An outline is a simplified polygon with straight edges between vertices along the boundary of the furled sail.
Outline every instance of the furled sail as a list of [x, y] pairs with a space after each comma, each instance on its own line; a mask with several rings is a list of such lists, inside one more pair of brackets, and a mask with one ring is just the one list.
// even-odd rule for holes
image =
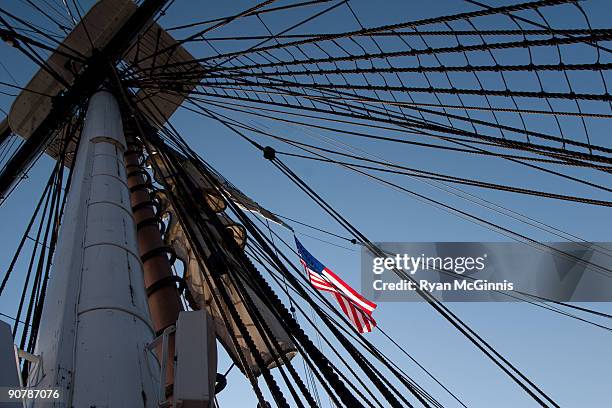
[[[260, 205], [241, 191], [229, 181], [221, 175], [215, 172], [211, 172], [210, 176], [214, 178], [221, 187], [224, 193], [228, 198], [242, 209], [259, 215], [264, 218], [288, 229], [294, 230], [273, 213]], [[182, 159], [181, 166], [191, 178], [198, 185], [206, 200], [210, 208], [219, 213], [225, 210], [226, 204], [218, 189], [210, 184], [188, 160]], [[165, 173], [165, 166], [161, 160], [156, 160], [155, 165]], [[175, 156], [180, 157], [179, 152], [174, 152]]]
[[[199, 259], [182, 225], [175, 216], [170, 216], [165, 236], [166, 244], [172, 247], [184, 266], [184, 279], [189, 290], [191, 307], [199, 309], [206, 308], [213, 320], [217, 337], [237, 366], [246, 371], [244, 365], [255, 375], [259, 375], [261, 371], [245, 340], [240, 336], [238, 327], [218, 293], [218, 289], [211, 278], [207, 259]], [[291, 359], [297, 351], [287, 332], [283, 329], [278, 320], [261, 299], [240, 276], [242, 275], [236, 272], [231, 279], [227, 274], [221, 276], [224, 288], [230, 296], [233, 304], [252, 338], [264, 363], [269, 369], [278, 365], [276, 350], [271, 351], [259, 330], [250, 311], [249, 305], [245, 304], [242, 297], [250, 299], [276, 340], [281, 352], [287, 359]], [[192, 180], [196, 183], [210, 207], [214, 209], [219, 220], [226, 228], [241, 249], [245, 244], [247, 238], [244, 227], [234, 222], [222, 212], [226, 206], [219, 205], [219, 200], [223, 201], [216, 189], [198, 173], [191, 163], [186, 161], [181, 165], [190, 175]], [[157, 195], [163, 212], [174, 213], [171, 203], [163, 193]], [[155, 167], [162, 173], [168, 174], [160, 159], [156, 160]], [[205, 241], [197, 230], [196, 233], [199, 247], [207, 248]], [[240, 267], [231, 254], [225, 253], [226, 259], [237, 268]], [[237, 289], [235, 279], [241, 279], [241, 288]], [[253, 210], [259, 211], [261, 207], [251, 204]], [[173, 185], [167, 177], [166, 184]], [[235, 336], [238, 345], [231, 339]], [[240, 353], [244, 356], [245, 364], [241, 358]], [[240, 197], [237, 193], [231, 197]]]

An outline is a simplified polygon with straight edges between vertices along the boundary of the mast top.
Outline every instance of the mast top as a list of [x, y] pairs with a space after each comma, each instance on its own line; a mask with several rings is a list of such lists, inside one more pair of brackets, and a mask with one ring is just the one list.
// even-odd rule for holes
[[[137, 6], [130, 0], [99, 0], [89, 11], [52, 54], [47, 60], [48, 67], [57, 74], [54, 78], [44, 67], [36, 73], [25, 88], [17, 97], [11, 107], [8, 118], [10, 130], [27, 140], [50, 113], [54, 102], [54, 97], [66, 91], [97, 51], [104, 48], [137, 10]], [[177, 74], [189, 70], [191, 76], [199, 70], [203, 73], [203, 69], [198, 63], [191, 67], [180, 62], [194, 60], [193, 56], [180, 45], [160, 26], [153, 22], [146, 25], [144, 30], [131, 44], [122, 58], [145, 73]], [[183, 101], [191, 89], [175, 90], [171, 93], [165, 91], [146, 99], [145, 91], [139, 91], [136, 95], [137, 105], [144, 114], [148, 114], [152, 123], [163, 125]], [[176, 66], [168, 68], [163, 65], [153, 66], [155, 59], [140, 60], [153, 50], [144, 51], [145, 47], [139, 44], [153, 44], [158, 41], [160, 53], [159, 61], [165, 61]], [[55, 159], [59, 158], [60, 138], [56, 138], [54, 142], [45, 148], [45, 152]], [[71, 154], [67, 154], [66, 162], [71, 163]], [[68, 152], [74, 152], [74, 146], [68, 146]]]

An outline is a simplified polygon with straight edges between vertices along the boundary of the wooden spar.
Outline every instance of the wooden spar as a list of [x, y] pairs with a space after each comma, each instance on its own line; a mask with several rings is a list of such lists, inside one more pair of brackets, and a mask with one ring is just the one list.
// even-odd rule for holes
[[[149, 310], [153, 326], [158, 336], [168, 327], [175, 324], [178, 319], [180, 313], [183, 309], [167, 255], [159, 227], [159, 218], [155, 211], [150, 191], [151, 186], [150, 177], [144, 168], [140, 159], [142, 155], [142, 146], [133, 138], [127, 142], [129, 147], [125, 154], [125, 160], [128, 184], [132, 209], [137, 229], [137, 236], [139, 253], [143, 264], [144, 284], [147, 294]], [[170, 399], [172, 395], [174, 379], [174, 365], [173, 358], [175, 350], [175, 331], [169, 337], [165, 385], [166, 397]], [[162, 351], [160, 346], [155, 349], [159, 360], [162, 361]]]

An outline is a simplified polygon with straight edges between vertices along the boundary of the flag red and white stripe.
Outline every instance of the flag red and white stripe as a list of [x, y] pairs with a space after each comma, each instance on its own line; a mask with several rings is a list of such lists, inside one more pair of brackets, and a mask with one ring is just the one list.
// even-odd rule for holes
[[365, 298], [344, 281], [332, 271], [326, 267], [310, 254], [296, 238], [296, 243], [301, 262], [304, 267], [310, 282], [316, 289], [332, 293], [339, 304], [343, 312], [355, 327], [359, 333], [364, 333], [371, 332], [376, 325], [375, 321], [372, 317], [372, 313], [377, 305]]

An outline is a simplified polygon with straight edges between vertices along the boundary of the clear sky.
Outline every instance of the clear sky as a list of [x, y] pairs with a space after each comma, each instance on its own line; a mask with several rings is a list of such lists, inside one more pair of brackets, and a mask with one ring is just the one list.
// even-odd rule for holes
[[[447, 305], [563, 407], [600, 407], [609, 405], [609, 379], [612, 374], [611, 333], [527, 304], [509, 303], [454, 303]], [[504, 236], [340, 168], [320, 163], [288, 158], [284, 160], [320, 194], [373, 241], [508, 241]], [[375, 313], [378, 324], [471, 407], [533, 407], [535, 403], [425, 303], [381, 303]], [[213, 167], [267, 209], [345, 236], [345, 232], [247, 143], [216, 122], [181, 109], [172, 117], [172, 123], [191, 145]], [[249, 122], [276, 134], [311, 143], [322, 144], [322, 136], [334, 139], [404, 165], [501, 183], [610, 200], [609, 194], [497, 159], [486, 159], [419, 147], [353, 139], [331, 132], [315, 132], [259, 118]], [[610, 241], [611, 216], [606, 208], [473, 188], [462, 186], [463, 190], [590, 241]], [[3, 232], [0, 236], [0, 271], [6, 270], [49, 172], [51, 160], [45, 157], [31, 170], [29, 177], [0, 209]], [[424, 2], [351, 0], [351, 4], [365, 27], [473, 10], [474, 6], [458, 0], [445, 0]], [[358, 246], [296, 226], [299, 238], [312, 254], [354, 286], [359, 287], [361, 266]], [[405, 187], [486, 218], [541, 241], [556, 241], [554, 236], [494, 213], [411, 178], [384, 176]], [[160, 22], [165, 27], [232, 14], [256, 4], [249, 1], [201, 2], [178, 0]], [[449, 408], [457, 404], [377, 332], [365, 335]], [[228, 377], [229, 387], [219, 395], [220, 407], [256, 407], [256, 403], [246, 380], [235, 368]], [[299, 29], [295, 33], [344, 31], [359, 28], [343, 6]], [[20, 86], [26, 84], [37, 68], [15, 50], [0, 42], [0, 60]], [[14, 316], [27, 264], [24, 256], [0, 302], [0, 312]], [[592, 27], [609, 27], [612, 22], [607, 0], [593, 0], [584, 3]], [[214, 31], [214, 35], [266, 34], [259, 20], [251, 18]], [[585, 27], [584, 21], [571, 7], [547, 14], [556, 26]], [[589, 121], [591, 142], [610, 147], [607, 122]], [[576, 91], [603, 93], [601, 83], [573, 73], [571, 79]], [[278, 31], [291, 25], [297, 15], [263, 16], [264, 21]], [[591, 48], [563, 49], [570, 59], [593, 62], [597, 56]], [[558, 134], [550, 118], [529, 117], [528, 128]], [[566, 91], [566, 84], [558, 72], [545, 74], [547, 90]], [[567, 173], [610, 186], [610, 177], [600, 173], [572, 170]], [[512, 88], [532, 89], [534, 78], [510, 74]], [[16, 0], [8, 0], [9, 9], [26, 18], [37, 18], [32, 11]], [[567, 120], [565, 130], [580, 141], [581, 123]], [[525, 63], [525, 54], [499, 53], [509, 63]], [[210, 55], [211, 50], [201, 43], [189, 46], [194, 55]], [[0, 108], [8, 111], [13, 97], [0, 95]], [[543, 63], [557, 63], [556, 55], [535, 55]], [[584, 305], [610, 313], [612, 305], [600, 303]], [[473, 80], [457, 75], [456, 85], [471, 86]], [[261, 143], [287, 150], [284, 146], [255, 135]], [[0, 66], [0, 81], [11, 83], [13, 79]], [[276, 232], [290, 241], [291, 236], [284, 228], [274, 227]], [[223, 371], [230, 365], [222, 355], [218, 371]], [[569, 103], [558, 103], [556, 109], [576, 109]], [[500, 79], [482, 75], [483, 80], [496, 84]], [[222, 49], [241, 48], [235, 44], [222, 44]], [[610, 62], [609, 55], [602, 55], [602, 62]], [[453, 27], [468, 29], [459, 23]], [[322, 239], [347, 248], [332, 245]]]

